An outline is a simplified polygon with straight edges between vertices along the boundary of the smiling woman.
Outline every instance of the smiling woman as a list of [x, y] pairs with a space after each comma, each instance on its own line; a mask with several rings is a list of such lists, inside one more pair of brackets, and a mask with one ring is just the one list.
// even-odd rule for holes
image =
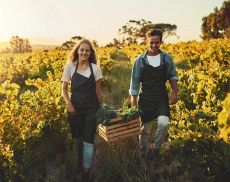
[[[94, 145], [93, 145], [96, 132], [96, 119], [95, 114], [100, 105], [102, 101], [102, 97], [101, 82], [103, 77], [101, 71], [100, 67], [96, 65], [96, 58], [95, 51], [90, 41], [86, 39], [83, 39], [74, 47], [70, 56], [70, 62], [66, 66], [62, 78], [63, 83], [62, 90], [64, 99], [67, 105], [68, 115], [68, 120], [70, 125], [72, 136], [74, 140], [75, 146], [78, 152], [78, 169], [81, 169], [83, 167], [83, 181], [89, 178], [89, 174], [93, 156]], [[68, 96], [68, 83], [71, 82], [71, 97]], [[81, 175], [81, 170], [80, 170], [78, 175]]]

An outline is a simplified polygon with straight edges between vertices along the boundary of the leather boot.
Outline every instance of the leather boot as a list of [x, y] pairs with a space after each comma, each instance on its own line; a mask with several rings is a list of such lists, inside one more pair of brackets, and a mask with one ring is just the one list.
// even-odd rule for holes
[[73, 150], [74, 148], [74, 154], [76, 158], [77, 170], [80, 174], [81, 173], [83, 166], [83, 142], [81, 138], [77, 139], [75, 137], [74, 141], [74, 145]]
[[86, 171], [88, 172], [83, 171], [83, 182], [91, 182], [90, 177], [90, 170]]

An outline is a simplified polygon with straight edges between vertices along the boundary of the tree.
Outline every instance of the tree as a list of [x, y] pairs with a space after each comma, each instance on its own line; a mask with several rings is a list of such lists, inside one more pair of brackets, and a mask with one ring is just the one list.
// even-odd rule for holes
[[98, 42], [96, 40], [92, 40], [92, 43], [94, 47], [95, 48], [99, 47]]
[[169, 36], [173, 36], [177, 34], [176, 33], [177, 26], [172, 24], [166, 24], [162, 23], [154, 24], [150, 21], [147, 21], [143, 19], [139, 20], [129, 20], [129, 22], [121, 28], [119, 29], [119, 33], [121, 36], [121, 42], [130, 44], [131, 43], [137, 43], [141, 44], [145, 42], [145, 35], [148, 30], [152, 28], [157, 28], [162, 30], [163, 34], [163, 39], [165, 39]]
[[10, 49], [12, 53], [20, 53], [31, 52], [32, 50], [32, 48], [28, 39], [23, 39], [18, 36], [12, 36], [10, 40], [10, 47], [11, 47]]
[[75, 36], [73, 37], [68, 41], [64, 42], [61, 46], [61, 49], [65, 50], [69, 50], [73, 48], [75, 44], [83, 38], [84, 37], [79, 36]]
[[219, 10], [217, 7], [213, 10], [215, 11], [209, 14], [209, 15], [202, 18], [202, 28], [201, 26], [202, 33], [201, 37], [204, 41], [205, 40], [213, 38], [230, 38], [230, 0], [226, 0], [228, 1], [223, 2], [222, 6]]
[[113, 47], [114, 46], [119, 49], [120, 48], [122, 47], [122, 43], [118, 40], [115, 38], [114, 37], [113, 42], [108, 43], [110, 44], [105, 45], [105, 47]]
[[[84, 38], [85, 37], [79, 36], [75, 36], [73, 37], [68, 41], [64, 42], [61, 46], [60, 49], [65, 50], [71, 50], [80, 40]], [[98, 44], [96, 40], [92, 40], [92, 43], [95, 48], [98, 47]]]

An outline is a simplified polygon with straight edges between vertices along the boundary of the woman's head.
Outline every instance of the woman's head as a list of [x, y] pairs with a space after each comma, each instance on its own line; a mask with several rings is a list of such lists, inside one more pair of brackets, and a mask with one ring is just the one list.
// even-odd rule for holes
[[75, 45], [71, 52], [69, 57], [71, 62], [74, 62], [78, 60], [87, 61], [92, 62], [90, 63], [95, 63], [95, 65], [97, 61], [96, 58], [96, 54], [93, 46], [91, 42], [87, 39], [82, 39], [79, 43]]

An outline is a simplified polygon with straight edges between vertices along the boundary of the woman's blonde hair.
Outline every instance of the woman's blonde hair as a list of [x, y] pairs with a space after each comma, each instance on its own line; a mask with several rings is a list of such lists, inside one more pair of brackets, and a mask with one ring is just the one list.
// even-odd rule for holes
[[81, 44], [84, 43], [88, 44], [90, 47], [90, 53], [89, 62], [97, 64], [95, 63], [97, 63], [96, 52], [91, 42], [87, 39], [83, 39], [81, 40], [80, 41], [80, 42], [74, 46], [70, 53], [69, 58], [70, 62], [74, 62], [78, 60], [79, 58], [78, 51]]

